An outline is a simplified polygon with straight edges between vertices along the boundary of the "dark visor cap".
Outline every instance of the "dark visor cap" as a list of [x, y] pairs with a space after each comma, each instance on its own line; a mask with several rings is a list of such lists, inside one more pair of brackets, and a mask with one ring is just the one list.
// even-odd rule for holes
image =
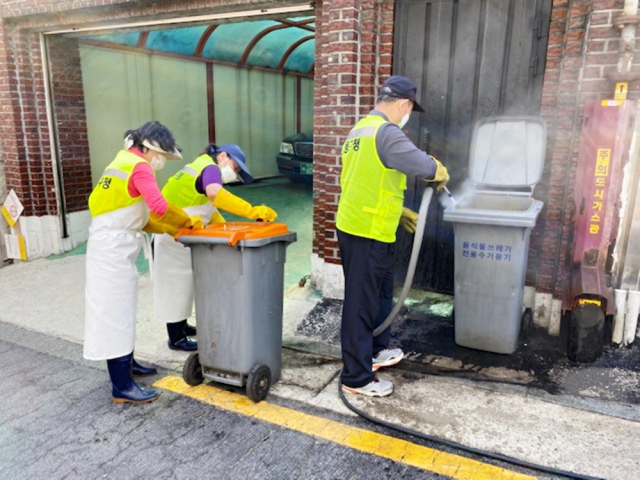
[[401, 99], [410, 99], [413, 103], [413, 111], [420, 112], [424, 112], [424, 109], [420, 106], [416, 100], [417, 86], [409, 79], [402, 76], [395, 75], [388, 78], [383, 84], [380, 89], [379, 95], [384, 95]]

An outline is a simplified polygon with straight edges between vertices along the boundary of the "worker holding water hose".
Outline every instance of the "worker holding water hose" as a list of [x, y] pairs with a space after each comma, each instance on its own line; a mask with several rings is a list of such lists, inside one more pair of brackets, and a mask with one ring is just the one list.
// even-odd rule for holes
[[392, 310], [394, 244], [396, 240], [396, 231], [399, 225], [411, 233], [415, 232], [416, 213], [403, 206], [407, 175], [438, 183], [440, 189], [450, 180], [447, 169], [437, 160], [415, 146], [402, 130], [412, 111], [425, 112], [416, 101], [417, 86], [409, 79], [401, 76], [392, 76], [381, 86], [374, 109], [351, 130], [342, 148], [341, 194], [338, 206], [336, 227], [345, 280], [345, 290], [341, 328], [341, 342], [343, 365], [341, 376], [342, 388], [347, 392], [380, 397], [393, 393], [393, 383], [376, 377], [375, 373], [379, 368], [395, 365], [404, 357], [400, 348], [389, 349], [390, 327], [375, 338], [373, 333], [376, 327], [382, 324]]

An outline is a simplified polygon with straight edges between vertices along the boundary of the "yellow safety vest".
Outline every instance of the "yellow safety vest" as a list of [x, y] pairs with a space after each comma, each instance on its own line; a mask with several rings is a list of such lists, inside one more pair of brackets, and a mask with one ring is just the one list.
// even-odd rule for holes
[[111, 212], [133, 205], [142, 200], [142, 196], [133, 197], [129, 194], [128, 187], [131, 174], [136, 165], [147, 161], [134, 153], [125, 150], [121, 150], [116, 156], [114, 160], [109, 164], [89, 197], [89, 207], [92, 217]]
[[203, 154], [187, 165], [170, 178], [162, 190], [163, 196], [169, 201], [182, 208], [206, 204], [210, 201], [206, 195], [199, 193], [196, 189], [196, 181], [198, 177], [205, 168], [211, 165], [216, 165], [208, 154]]
[[340, 230], [353, 235], [364, 237], [387, 243], [393, 243], [396, 239], [396, 232], [402, 211], [406, 186], [406, 175], [396, 170], [385, 167], [381, 161], [376, 148], [376, 136], [379, 128], [388, 121], [378, 115], [371, 115], [362, 119], [350, 132], [342, 148], [342, 170], [340, 181], [342, 191], [338, 206], [336, 227]]

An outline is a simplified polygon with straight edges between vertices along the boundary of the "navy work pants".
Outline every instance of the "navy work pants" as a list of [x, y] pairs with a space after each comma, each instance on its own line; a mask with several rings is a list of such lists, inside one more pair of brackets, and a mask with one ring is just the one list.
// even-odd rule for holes
[[364, 386], [373, 381], [372, 362], [373, 357], [382, 350], [388, 348], [390, 337], [390, 327], [376, 337], [372, 336], [375, 328], [384, 322], [392, 309], [393, 287], [393, 243], [385, 243], [370, 239], [353, 235], [337, 230], [338, 240], [345, 280], [345, 291], [341, 327], [341, 343], [343, 363], [343, 370], [341, 376], [342, 383], [348, 387], [357, 388]]

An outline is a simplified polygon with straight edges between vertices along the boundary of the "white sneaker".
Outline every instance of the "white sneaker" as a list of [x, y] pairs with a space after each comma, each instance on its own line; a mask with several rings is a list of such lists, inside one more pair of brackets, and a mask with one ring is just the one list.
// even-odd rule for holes
[[354, 388], [343, 385], [342, 386], [343, 391], [354, 394], [360, 394], [372, 397], [384, 397], [390, 395], [394, 389], [394, 384], [391, 382], [386, 380], [382, 380], [375, 377], [373, 381], [362, 387]]
[[372, 369], [373, 373], [382, 367], [386, 367], [395, 365], [401, 361], [404, 355], [403, 351], [399, 347], [394, 349], [386, 349], [379, 352], [372, 360]]

